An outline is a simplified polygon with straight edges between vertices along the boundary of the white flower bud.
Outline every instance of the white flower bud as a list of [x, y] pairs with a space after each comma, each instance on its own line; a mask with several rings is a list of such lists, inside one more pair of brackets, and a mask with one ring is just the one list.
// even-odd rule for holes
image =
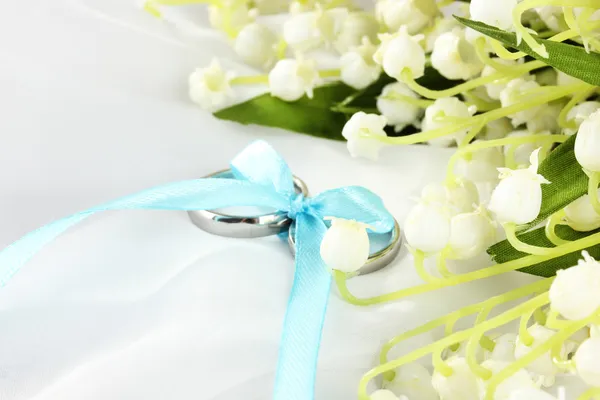
[[438, 11], [435, 1], [431, 0], [379, 0], [377, 6], [377, 14], [390, 31], [397, 31], [402, 26], [406, 26], [410, 34], [414, 34], [419, 32], [426, 26], [431, 23]]
[[217, 5], [208, 5], [208, 10], [209, 22], [212, 27], [230, 33], [233, 37], [245, 26], [253, 22], [257, 14], [255, 9], [251, 9], [247, 2], [235, 0], [226, 0]]
[[496, 234], [496, 228], [483, 208], [480, 208], [474, 212], [455, 215], [451, 220], [450, 225], [450, 235], [449, 246], [452, 252], [451, 254], [453, 259], [469, 259], [481, 254], [486, 250], [488, 246], [494, 243]]
[[530, 132], [534, 133], [543, 131], [552, 134], [560, 132], [560, 127], [558, 123], [558, 117], [565, 104], [560, 101], [542, 105], [534, 117], [526, 122], [527, 128]]
[[478, 383], [477, 378], [469, 367], [465, 358], [456, 356], [450, 358], [446, 361], [453, 371], [452, 375], [446, 377], [438, 371], [434, 371], [432, 379], [432, 384], [439, 394], [441, 399], [448, 400], [479, 400]]
[[571, 109], [567, 114], [566, 120], [570, 123], [574, 123], [575, 125], [574, 129], [569, 128], [565, 128], [564, 131], [565, 134], [570, 135], [577, 133], [582, 123], [592, 114], [596, 111], [600, 109], [600, 102], [596, 101], [588, 101], [579, 104]]
[[383, 34], [379, 35], [381, 43], [378, 49], [374, 55], [374, 61], [382, 66], [384, 71], [391, 77], [401, 81], [401, 72], [406, 69], [410, 70], [414, 79], [421, 78], [424, 74], [426, 57], [424, 50], [419, 43], [422, 37], [421, 35], [417, 36], [410, 36], [407, 31], [405, 26], [402, 26], [398, 32], [392, 35], [388, 34]]
[[532, 153], [530, 160], [531, 164], [529, 168], [518, 170], [512, 170], [505, 168], [499, 169], [500, 173], [500, 182], [493, 192], [490, 200], [489, 209], [496, 214], [497, 219], [503, 223], [525, 224], [534, 220], [540, 212], [542, 197], [541, 184], [550, 182], [537, 173], [538, 159], [539, 149]]
[[462, 213], [467, 213], [473, 211], [475, 205], [479, 203], [478, 193], [477, 189], [473, 183], [467, 180], [457, 180], [454, 185], [448, 186], [437, 183], [432, 183], [427, 185], [422, 189], [421, 196], [421, 200], [426, 203], [430, 203], [445, 208], [450, 215], [453, 216]]
[[518, 389], [511, 393], [507, 400], [557, 400], [557, 398], [548, 393], [543, 391], [543, 390], [532, 387], [528, 388]]
[[378, 79], [381, 74], [381, 67], [373, 61], [373, 55], [378, 47], [371, 44], [366, 37], [362, 45], [356, 47], [342, 55], [340, 59], [341, 69], [341, 80], [346, 84], [358, 90], [366, 88]]
[[[422, 123], [423, 131], [429, 131], [441, 128], [454, 122], [444, 121], [444, 117], [470, 118], [472, 115], [468, 106], [456, 97], [447, 97], [438, 99], [425, 110], [425, 116]], [[429, 140], [429, 143], [435, 146], [447, 147], [453, 144], [458, 144], [464, 137], [469, 130], [462, 130], [453, 134]]]
[[556, 32], [559, 32], [568, 29], [568, 27], [565, 21], [563, 12], [562, 7], [558, 6], [544, 6], [535, 8], [541, 20], [545, 23], [547, 27]]
[[574, 355], [574, 359], [577, 371], [578, 374], [585, 383], [592, 386], [599, 387], [600, 385], [600, 363], [597, 361], [600, 360], [600, 336], [588, 339], [582, 343]]
[[451, 31], [456, 28], [460, 28], [461, 24], [457, 20], [453, 18], [437, 17], [435, 21], [433, 29], [426, 33], [425, 50], [429, 53], [433, 51], [435, 43], [438, 37], [443, 34]]
[[407, 399], [430, 400], [439, 400], [439, 396], [431, 384], [431, 375], [425, 367], [417, 363], [409, 363], [395, 369], [395, 376], [393, 381], [385, 384], [385, 388], [392, 391], [398, 396], [406, 396]]
[[316, 21], [317, 17], [316, 13], [311, 11], [312, 12], [305, 12], [292, 15], [283, 25], [283, 38], [289, 47], [297, 51], [305, 52], [313, 49], [321, 45], [323, 41], [320, 33], [316, 26]]
[[486, 140], [491, 140], [503, 138], [507, 136], [513, 130], [513, 126], [508, 118], [501, 118], [487, 123], [482, 137]]
[[380, 96], [377, 100], [377, 108], [387, 119], [389, 124], [394, 126], [396, 131], [401, 131], [405, 126], [417, 123], [422, 111], [420, 107], [411, 104], [401, 99], [394, 99], [394, 94], [417, 99], [420, 97], [402, 82], [396, 82], [387, 85], [384, 87]]
[[496, 0], [492, 2], [488, 0], [472, 0], [470, 4], [470, 9], [471, 19], [485, 23], [499, 28], [503, 30], [513, 30], [512, 16], [512, 12], [519, 0]]
[[[504, 78], [499, 80], [485, 85], [486, 90], [489, 97], [495, 100], [500, 100], [500, 95], [502, 91], [506, 88], [507, 84]], [[494, 68], [488, 65], [485, 65], [482, 71], [481, 76], [486, 77], [497, 73], [498, 71]], [[499, 58], [495, 58], [494, 61], [501, 64], [508, 66], [516, 66], [518, 62], [510, 60], [506, 60]]]
[[473, 45], [468, 42], [465, 38], [464, 29], [458, 28], [442, 34], [436, 39], [431, 57], [432, 66], [439, 71], [441, 75], [449, 79], [458, 79], [467, 80], [479, 74], [482, 70], [484, 65], [479, 58]]
[[[525, 92], [539, 88], [541, 86], [530, 77], [528, 78], [519, 78], [511, 80], [501, 92], [500, 95], [500, 99], [502, 107], [507, 107], [524, 102], [529, 99], [530, 96]], [[512, 120], [512, 124], [516, 127], [534, 118], [543, 106], [535, 106], [515, 113], [509, 116]]]
[[403, 400], [396, 397], [396, 396], [392, 391], [384, 389], [379, 389], [374, 392], [369, 396], [370, 400]]
[[369, 243], [369, 238], [366, 230], [369, 225], [352, 220], [348, 220], [337, 218], [331, 218], [331, 226], [327, 231], [321, 243], [320, 252], [322, 259], [329, 268], [349, 273], [358, 271], [364, 265], [368, 259], [370, 254]]
[[[566, 215], [566, 223], [574, 230], [582, 232], [587, 232], [595, 229], [600, 228], [600, 215], [594, 210], [589, 197], [587, 194], [570, 203], [564, 210]], [[598, 193], [600, 196], [600, 189]]]
[[339, 32], [334, 41], [334, 46], [337, 51], [342, 54], [362, 44], [365, 37], [369, 39], [370, 42], [375, 42], [377, 39], [377, 34], [379, 30], [379, 24], [368, 13], [360, 12], [354, 12], [349, 14], [347, 18], [344, 19]]
[[235, 52], [247, 63], [255, 67], [267, 69], [271, 67], [277, 58], [277, 48], [278, 40], [277, 35], [265, 26], [257, 23], [253, 23], [244, 27], [239, 33], [235, 40], [234, 47]]
[[268, 75], [269, 86], [271, 95], [286, 101], [294, 101], [299, 99], [306, 94], [311, 99], [313, 95], [313, 90], [319, 79], [319, 75], [316, 69], [316, 64], [313, 60], [293, 59], [284, 59], [277, 62], [277, 63]]
[[445, 209], [438, 205], [430, 203], [420, 202], [412, 208], [405, 221], [404, 231], [407, 242], [412, 248], [428, 253], [435, 253], [445, 248], [450, 238], [450, 217]]
[[[536, 388], [536, 385], [529, 374], [526, 369], [520, 369], [497, 386], [493, 398], [495, 400], [507, 400], [513, 392], [529, 388]], [[491, 370], [493, 374], [496, 374], [508, 367], [511, 363], [491, 359], [484, 361], [481, 365], [485, 368]], [[487, 389], [487, 381], [480, 379], [478, 380], [481, 397], [483, 399]]]
[[597, 310], [600, 306], [600, 293], [597, 291], [600, 284], [600, 264], [585, 251], [582, 253], [585, 260], [579, 260], [578, 265], [572, 267], [565, 270], [561, 270], [557, 271], [556, 277], [551, 286], [549, 292], [550, 304], [552, 309], [562, 315], [565, 319], [572, 320], [580, 320], [589, 316]]
[[332, 43], [341, 28], [344, 19], [348, 13], [347, 9], [341, 8], [325, 10], [317, 3], [315, 11], [305, 12], [294, 14], [283, 24], [283, 37], [286, 43], [293, 49], [297, 51], [304, 52], [314, 49], [325, 43], [329, 44]]
[[[541, 140], [540, 142], [533, 142], [516, 145], [513, 155], [516, 165], [520, 168], [525, 167], [529, 164], [529, 160], [532, 154], [535, 150], [540, 148], [544, 144]], [[517, 137], [530, 136], [532, 133], [526, 130], [518, 130], [510, 133], [505, 137]], [[512, 147], [515, 147], [515, 145], [509, 145], [504, 147], [504, 153], [506, 157]], [[548, 132], [540, 132], [536, 134], [541, 136], [550, 134]], [[540, 149], [540, 154], [545, 155], [546, 151], [542, 152]]]
[[[461, 158], [456, 162], [454, 171], [455, 175], [460, 176], [468, 180], [476, 183], [481, 182], [497, 182], [498, 178], [498, 173], [497, 169], [504, 167], [504, 157], [500, 149], [493, 147], [491, 148], [485, 148], [472, 153], [468, 159]], [[472, 143], [480, 142], [478, 139]]]
[[493, 360], [511, 363], [515, 361], [515, 348], [517, 339], [517, 335], [513, 333], [507, 333], [499, 336], [498, 338], [494, 339], [495, 345], [494, 350], [490, 353], [488, 358]]
[[[517, 360], [525, 356], [532, 350], [553, 337], [556, 333], [556, 332], [538, 324], [535, 324], [530, 327], [527, 330], [534, 340], [530, 346], [525, 345], [519, 337], [515, 347], [515, 356]], [[527, 366], [527, 370], [535, 374], [539, 375], [552, 382], [555, 376], [559, 373], [559, 369], [553, 362], [551, 353], [549, 351], [537, 358]], [[564, 346], [561, 346], [561, 356], [566, 358], [566, 350]]]
[[229, 100], [232, 96], [232, 90], [229, 82], [233, 77], [232, 72], [225, 72], [221, 67], [217, 59], [213, 59], [210, 65], [205, 68], [198, 68], [190, 75], [188, 80], [189, 88], [189, 95], [191, 100], [207, 111], [213, 112], [226, 106]]
[[600, 109], [589, 116], [586, 120], [582, 122], [577, 135], [574, 148], [576, 159], [583, 168], [589, 171], [596, 172], [600, 172]]
[[368, 133], [366, 134], [385, 137], [387, 136], [384, 130], [387, 122], [385, 117], [374, 114], [367, 114], [363, 112], [358, 112], [353, 115], [345, 125], [342, 131], [342, 136], [348, 141], [347, 146], [348, 150], [352, 157], [362, 157], [373, 160], [377, 160], [379, 152], [385, 145], [375, 139], [362, 137], [361, 134]]

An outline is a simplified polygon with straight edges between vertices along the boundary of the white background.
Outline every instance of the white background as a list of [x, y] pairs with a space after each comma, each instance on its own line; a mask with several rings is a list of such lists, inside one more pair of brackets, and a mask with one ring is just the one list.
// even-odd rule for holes
[[[312, 193], [343, 185], [363, 185], [378, 193], [401, 223], [420, 188], [428, 182], [441, 179], [450, 150], [416, 146], [388, 149], [378, 164], [349, 158], [344, 143], [321, 140], [280, 130], [245, 126], [216, 120], [187, 101], [186, 76], [196, 67], [206, 65], [214, 55], [231, 57], [224, 41], [213, 34], [192, 41], [179, 38], [172, 30], [125, 0], [21, 0], [2, 2], [0, 30], [0, 248], [5, 246], [26, 232], [62, 216], [158, 184], [201, 176], [227, 165], [228, 160], [255, 138], [265, 138], [285, 157], [295, 173], [307, 181]], [[284, 245], [274, 239], [236, 240], [213, 237], [190, 225], [184, 212], [125, 212], [106, 214], [77, 227], [46, 248], [0, 292], [0, 400], [43, 399], [269, 399], [281, 323], [291, 281], [293, 261]], [[360, 309], [343, 303], [334, 292], [331, 298], [319, 368], [317, 400], [354, 399], [357, 379], [372, 366], [378, 346], [386, 339], [439, 315], [505, 290], [528, 279], [516, 273], [487, 281], [421, 296], [376, 308]], [[419, 283], [406, 254], [383, 272], [352, 281], [352, 289], [362, 295], [381, 293]], [[440, 335], [439, 331], [418, 339], [423, 344]]]

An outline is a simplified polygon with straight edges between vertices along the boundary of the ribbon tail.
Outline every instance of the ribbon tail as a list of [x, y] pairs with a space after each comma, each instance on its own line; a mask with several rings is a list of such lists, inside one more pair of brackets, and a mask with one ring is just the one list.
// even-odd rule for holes
[[296, 255], [294, 280], [285, 317], [279, 353], [279, 357], [275, 380], [273, 400], [310, 400], [314, 399], [315, 382], [319, 349], [332, 279], [320, 255], [320, 245], [327, 228], [318, 217], [307, 213], [300, 213], [296, 221]]
[[289, 200], [272, 189], [249, 182], [239, 181], [232, 179], [222, 179], [212, 178], [178, 182], [160, 186], [118, 199], [53, 222], [29, 233], [0, 252], [0, 287], [4, 286], [10, 279], [23, 265], [43, 247], [69, 228], [98, 212], [110, 210], [145, 209], [174, 210], [190, 210], [209, 209], [240, 205], [270, 206], [276, 209], [284, 209], [288, 204]]

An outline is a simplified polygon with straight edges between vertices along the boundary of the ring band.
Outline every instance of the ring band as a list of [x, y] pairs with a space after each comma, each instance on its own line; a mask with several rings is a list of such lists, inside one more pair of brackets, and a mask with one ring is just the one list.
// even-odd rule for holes
[[[400, 228], [398, 222], [394, 219], [394, 229], [393, 229], [389, 244], [384, 248], [370, 255], [366, 263], [358, 271], [358, 275], [365, 275], [379, 270], [387, 266], [394, 260], [402, 246], [402, 237], [400, 233]], [[296, 248], [294, 236], [294, 226], [289, 231], [288, 240], [289, 248], [293, 255], [295, 255], [295, 248]]]
[[[293, 221], [285, 212], [279, 211], [267, 214], [251, 216], [246, 216], [230, 215], [210, 210], [195, 210], [187, 212], [191, 220], [197, 227], [216, 235], [228, 237], [243, 238], [255, 238], [279, 234], [289, 228]], [[294, 175], [293, 180], [296, 192], [308, 197], [309, 193], [306, 184], [299, 178]], [[227, 178], [234, 179], [230, 169], [214, 172], [204, 178]]]

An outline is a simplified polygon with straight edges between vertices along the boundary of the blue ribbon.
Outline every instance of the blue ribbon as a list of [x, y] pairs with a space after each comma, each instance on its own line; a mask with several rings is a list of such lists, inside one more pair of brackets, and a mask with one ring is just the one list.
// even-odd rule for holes
[[284, 322], [273, 396], [274, 400], [314, 400], [314, 386], [320, 342], [332, 278], [320, 255], [320, 244], [327, 229], [323, 221], [324, 217], [333, 217], [356, 220], [370, 225], [373, 231], [380, 233], [390, 232], [394, 226], [394, 219], [385, 208], [380, 198], [365, 188], [354, 186], [326, 191], [313, 198], [305, 198], [294, 191], [293, 177], [287, 164], [265, 141], [255, 141], [232, 160], [231, 167], [235, 179], [211, 178], [177, 182], [150, 189], [77, 213], [44, 226], [26, 235], [0, 252], [0, 286], [4, 286], [13, 275], [40, 249], [70, 227], [98, 212], [109, 210], [145, 209], [180, 210], [201, 210], [237, 206], [262, 206], [284, 211], [296, 222], [295, 237], [296, 247], [295, 275]]

